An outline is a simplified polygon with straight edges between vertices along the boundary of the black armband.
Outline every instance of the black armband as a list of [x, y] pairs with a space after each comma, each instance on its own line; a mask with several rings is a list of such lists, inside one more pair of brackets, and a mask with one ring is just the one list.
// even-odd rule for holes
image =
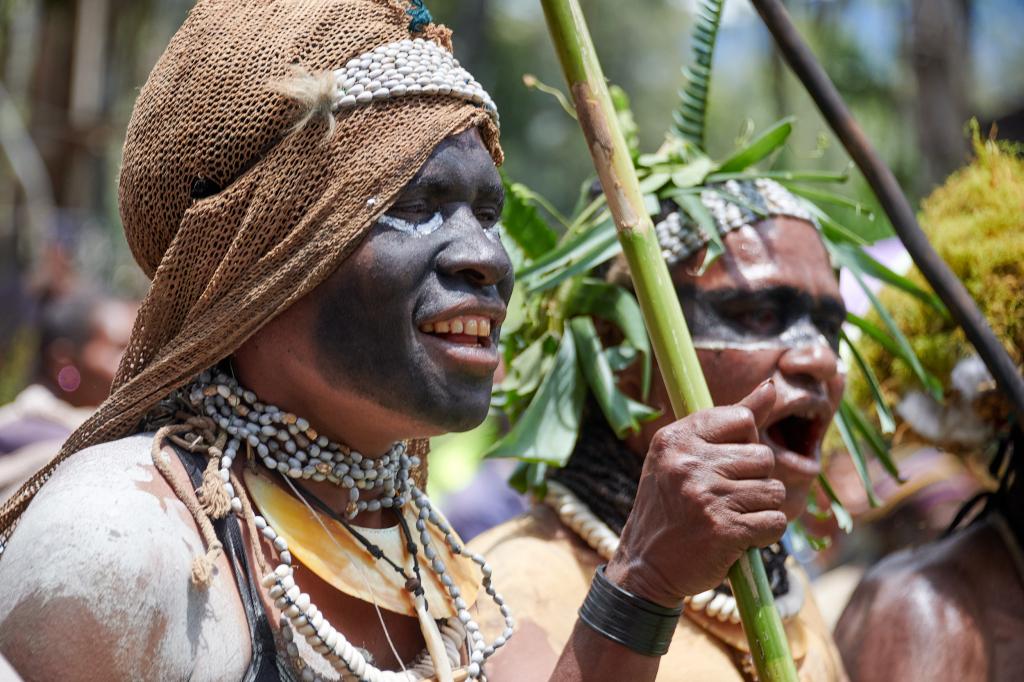
[[587, 596], [578, 613], [580, 619], [598, 633], [643, 655], [655, 657], [664, 655], [667, 651], [683, 607], [670, 608], [659, 605], [633, 594], [609, 581], [605, 575], [605, 564], [597, 569]]

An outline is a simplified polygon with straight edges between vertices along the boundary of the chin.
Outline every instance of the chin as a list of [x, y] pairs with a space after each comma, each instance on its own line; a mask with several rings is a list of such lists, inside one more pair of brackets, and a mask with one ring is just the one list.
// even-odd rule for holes
[[431, 437], [448, 433], [468, 431], [480, 425], [488, 415], [490, 407], [490, 384], [486, 390], [467, 393], [450, 393], [430, 401], [424, 414], [419, 415], [419, 420], [428, 426]]

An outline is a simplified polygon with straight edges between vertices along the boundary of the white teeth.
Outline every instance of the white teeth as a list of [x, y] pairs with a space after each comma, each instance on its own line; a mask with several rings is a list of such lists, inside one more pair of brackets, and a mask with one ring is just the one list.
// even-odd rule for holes
[[448, 320], [432, 323], [423, 324], [420, 328], [422, 332], [444, 334], [463, 334], [481, 337], [490, 337], [491, 331], [491, 319], [479, 316], [457, 316]]

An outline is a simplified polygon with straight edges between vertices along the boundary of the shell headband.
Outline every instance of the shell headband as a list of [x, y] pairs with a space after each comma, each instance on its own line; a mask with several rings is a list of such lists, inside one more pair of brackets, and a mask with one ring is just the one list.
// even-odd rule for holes
[[[763, 178], [752, 180], [729, 180], [722, 184], [710, 185], [701, 192], [700, 201], [709, 212], [719, 233], [723, 235], [729, 232], [771, 216], [787, 216], [818, 224], [799, 199], [775, 181]], [[687, 216], [681, 215], [679, 211], [673, 211], [654, 227], [665, 260], [670, 266], [689, 258], [711, 240], [704, 230]]]
[[334, 71], [336, 86], [333, 108], [338, 111], [396, 97], [416, 95], [440, 95], [452, 97], [480, 105], [497, 125], [498, 121], [497, 108], [490, 96], [468, 71], [463, 68], [453, 55], [433, 41], [416, 38], [385, 44], [348, 61], [344, 67]]

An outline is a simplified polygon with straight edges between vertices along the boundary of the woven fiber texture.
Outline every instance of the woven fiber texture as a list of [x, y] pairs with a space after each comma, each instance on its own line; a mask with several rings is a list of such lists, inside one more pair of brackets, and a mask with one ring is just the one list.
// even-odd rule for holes
[[128, 436], [158, 401], [234, 351], [262, 325], [321, 283], [351, 251], [444, 138], [477, 125], [497, 164], [503, 160], [495, 126], [479, 106], [442, 95], [414, 96], [381, 101], [335, 114], [333, 132], [323, 116], [313, 116], [301, 130], [293, 129], [306, 113], [298, 102], [281, 94], [279, 84], [301, 70], [313, 75], [339, 68], [352, 58], [382, 44], [419, 36], [451, 49], [449, 31], [432, 24], [411, 36], [407, 3], [397, 0], [200, 0], [170, 43], [138, 97], [127, 134], [120, 183], [120, 206], [126, 237], [136, 260], [152, 281], [109, 398], [65, 444], [58, 456], [34, 477], [0, 510], [0, 535], [4, 538], [58, 463], [82, 448]]

